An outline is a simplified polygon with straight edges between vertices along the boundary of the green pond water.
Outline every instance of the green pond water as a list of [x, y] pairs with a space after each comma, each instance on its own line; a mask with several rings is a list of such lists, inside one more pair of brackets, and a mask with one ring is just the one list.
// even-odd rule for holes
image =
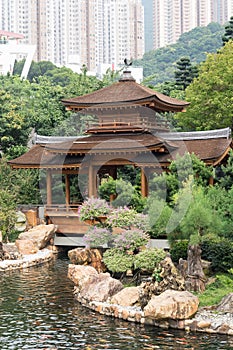
[[233, 337], [206, 334], [202, 333], [189, 333], [173, 331], [166, 331], [153, 327], [130, 323], [98, 314], [82, 306], [73, 299], [73, 284], [67, 277], [68, 259], [62, 258], [45, 265], [31, 268], [21, 271], [17, 271], [1, 274], [0, 281], [0, 350], [42, 349], [46, 350], [75, 349], [109, 349], [113, 350], [128, 349], [172, 349], [176, 350], [187, 349], [206, 349], [210, 350], [233, 349]]

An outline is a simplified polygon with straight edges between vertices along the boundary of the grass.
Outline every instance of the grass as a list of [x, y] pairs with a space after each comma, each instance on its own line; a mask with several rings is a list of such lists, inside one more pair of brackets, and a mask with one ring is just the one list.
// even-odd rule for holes
[[215, 281], [207, 286], [205, 291], [202, 293], [197, 295], [199, 299], [200, 303], [199, 307], [215, 305], [219, 303], [223, 297], [233, 292], [233, 273], [228, 273], [230, 274], [219, 274], [215, 276]]

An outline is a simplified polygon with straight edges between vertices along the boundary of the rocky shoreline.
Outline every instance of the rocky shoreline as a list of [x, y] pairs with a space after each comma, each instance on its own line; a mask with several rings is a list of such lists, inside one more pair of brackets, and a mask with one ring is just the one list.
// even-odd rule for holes
[[4, 260], [0, 261], [0, 272], [5, 272], [14, 270], [19, 269], [23, 269], [43, 264], [50, 261], [54, 258], [54, 254], [51, 250], [47, 249], [43, 249], [38, 251], [38, 252], [34, 254], [30, 254], [22, 256], [22, 258], [16, 259], [12, 259]]
[[[180, 291], [169, 289], [161, 292], [161, 294], [153, 297], [153, 300], [143, 307], [139, 304], [140, 294], [149, 291], [140, 287], [130, 287], [124, 288], [121, 282], [113, 278], [107, 273], [98, 272], [98, 267], [101, 271], [101, 266], [98, 265], [94, 267], [74, 264], [69, 264], [68, 277], [74, 282], [74, 298], [83, 305], [99, 313], [131, 322], [146, 324], [167, 329], [171, 328], [176, 329], [183, 330], [187, 332], [202, 332], [214, 334], [224, 334], [233, 337], [233, 293], [225, 297], [220, 304], [215, 307], [203, 308], [198, 308], [199, 300], [193, 294], [186, 291]], [[54, 225], [40, 225], [40, 226], [20, 235], [15, 245], [10, 244], [6, 245], [2, 244], [2, 259], [0, 262], [0, 271], [1, 273], [18, 269], [23, 269], [47, 263], [52, 260], [57, 252], [51, 241], [55, 231]], [[172, 276], [169, 272], [169, 280]]]
[[[203, 332], [211, 334], [224, 334], [229, 336], [233, 336], [233, 315], [232, 311], [233, 293], [223, 299], [221, 303], [215, 308], [198, 308], [198, 302], [196, 297], [187, 291], [180, 291], [168, 290], [164, 292], [159, 296], [154, 297], [152, 304], [146, 306], [143, 310], [137, 303], [140, 292], [140, 287], [131, 287], [121, 288], [118, 280], [114, 280], [108, 273], [96, 273], [93, 267], [69, 264], [68, 276], [74, 283], [74, 298], [84, 306], [104, 315], [122, 319], [131, 322], [152, 325], [156, 327], [167, 329], [176, 329], [183, 330], [187, 332]], [[226, 311], [230, 304], [231, 310]], [[224, 305], [228, 305], [224, 312]]]

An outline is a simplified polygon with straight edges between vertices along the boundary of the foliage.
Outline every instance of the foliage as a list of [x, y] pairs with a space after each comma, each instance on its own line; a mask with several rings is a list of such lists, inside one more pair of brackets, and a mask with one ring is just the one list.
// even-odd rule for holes
[[225, 26], [225, 31], [223, 36], [222, 37], [223, 45], [225, 45], [228, 41], [233, 39], [233, 16], [231, 16], [229, 21]]
[[108, 216], [106, 220], [106, 225], [110, 226], [111, 227], [130, 228], [132, 226], [133, 226], [137, 213], [134, 209], [131, 209], [125, 206], [126, 207], [113, 208], [113, 209], [109, 214], [108, 212]]
[[168, 206], [168, 204], [157, 196], [152, 194], [148, 199], [147, 204], [149, 220], [150, 230], [149, 228], [149, 233], [152, 238], [156, 238], [160, 236], [166, 235], [166, 228], [169, 220], [171, 216], [172, 208]]
[[[57, 134], [62, 135], [70, 134], [69, 122], [72, 115], [71, 112], [67, 112], [61, 101], [64, 97], [68, 97], [78, 96], [98, 89], [103, 87], [103, 83], [95, 77], [90, 77], [83, 73], [79, 74], [73, 72], [69, 69], [64, 67], [60, 68], [56, 67], [50, 62], [34, 62], [31, 67], [32, 71], [29, 75], [29, 80], [23, 80], [17, 75], [11, 76], [9, 75], [0, 77], [1, 86], [0, 93], [0, 142], [4, 153], [9, 152], [12, 147], [17, 146], [27, 146], [31, 131], [35, 130], [38, 134], [49, 135]], [[79, 121], [79, 127], [83, 130], [86, 122], [81, 117]], [[71, 129], [77, 134], [75, 127]]]
[[[28, 74], [27, 79], [31, 82], [36, 81], [37, 78], [44, 75], [49, 71], [57, 67], [51, 62], [46, 61], [42, 61], [38, 62], [32, 61]], [[23, 60], [15, 62], [13, 74], [15, 75], [19, 75], [20, 76], [22, 72], [23, 66], [25, 63], [25, 59], [23, 59]]]
[[171, 244], [169, 252], [173, 261], [173, 262], [178, 263], [180, 258], [181, 258], [185, 260], [187, 259], [187, 252], [189, 241], [187, 240], [176, 240]]
[[224, 32], [224, 27], [217, 23], [211, 23], [205, 27], [197, 27], [190, 31], [182, 34], [176, 43], [168, 46], [147, 52], [144, 54], [143, 59], [134, 61], [134, 65], [143, 67], [145, 78], [148, 78], [145, 84], [148, 85], [154, 85], [168, 81], [170, 82], [174, 79], [175, 65], [180, 58], [186, 56], [190, 57], [191, 63], [196, 65], [205, 60], [207, 53], [212, 53], [217, 51], [222, 45], [222, 36]]
[[110, 248], [103, 253], [103, 261], [104, 263], [111, 272], [125, 272], [133, 267], [133, 256], [134, 255], [126, 254], [122, 251], [121, 251], [117, 248]]
[[218, 51], [218, 53], [208, 54], [205, 62], [200, 65], [198, 78], [197, 78], [190, 84], [186, 90], [186, 100], [190, 102], [190, 106], [185, 113], [179, 113], [174, 117], [178, 120], [178, 125], [185, 130], [206, 130], [230, 127], [232, 128], [233, 122], [232, 96], [231, 91], [233, 88], [233, 82], [231, 78], [233, 73], [233, 41], [231, 40]]
[[102, 179], [101, 183], [98, 188], [98, 192], [100, 197], [101, 198], [107, 201], [109, 201], [110, 197], [110, 195], [116, 194], [116, 181], [110, 176], [107, 178]]
[[232, 241], [228, 239], [222, 238], [215, 236], [207, 235], [202, 238], [201, 243], [202, 255], [203, 259], [205, 259], [211, 262], [211, 267], [214, 272], [226, 272], [232, 267], [233, 257], [233, 241]]
[[179, 89], [184, 90], [188, 87], [193, 80], [194, 78], [198, 76], [198, 71], [197, 67], [193, 66], [192, 65], [189, 58], [187, 57], [181, 57], [176, 63], [175, 80], [177, 85]]
[[133, 252], [139, 248], [146, 245], [149, 241], [150, 237], [145, 233], [141, 230], [137, 229], [133, 229], [129, 230], [125, 230], [120, 234], [114, 235], [113, 242], [112, 242], [114, 247], [117, 248], [122, 251], [129, 251]]
[[233, 287], [233, 276], [229, 274], [217, 274], [215, 277], [215, 281], [212, 283], [206, 286], [206, 288], [204, 292], [200, 294], [198, 294], [198, 298], [200, 302], [199, 306], [201, 307], [208, 306], [217, 305], [222, 299], [222, 298], [231, 293], [232, 293]]
[[109, 201], [111, 195], [114, 195], [116, 198], [110, 203], [114, 207], [118, 207], [129, 206], [135, 209], [136, 211], [141, 212], [143, 211], [146, 201], [146, 199], [141, 196], [136, 189], [136, 186], [133, 186], [130, 181], [130, 176], [128, 181], [121, 178], [114, 180], [110, 175], [107, 179], [103, 179], [98, 189], [99, 196], [107, 201]]
[[14, 201], [15, 205], [20, 204], [37, 204], [41, 203], [41, 200], [39, 188], [39, 172], [36, 170], [26, 169], [12, 170], [7, 163], [5, 158], [0, 160], [0, 188], [15, 194]]
[[233, 225], [233, 204], [232, 200], [233, 196], [233, 186], [228, 190], [219, 186], [216, 184], [215, 186], [211, 186], [207, 188], [206, 196], [207, 196], [209, 201], [211, 204], [213, 215], [214, 215], [220, 218], [221, 222], [221, 227], [219, 227], [218, 235], [233, 240], [233, 233], [232, 229]]
[[205, 234], [210, 233], [217, 233], [221, 225], [221, 221], [219, 217], [213, 212], [211, 204], [208, 198], [205, 194], [204, 188], [200, 187], [194, 187], [192, 193], [193, 197], [191, 201], [187, 211], [180, 224], [180, 229], [188, 239], [192, 235], [198, 235], [199, 238]]
[[229, 156], [227, 160], [227, 164], [225, 165], [221, 165], [220, 172], [220, 173], [217, 179], [221, 187], [227, 189], [225, 190], [229, 190], [232, 187], [233, 183], [233, 150], [231, 149], [229, 153]]
[[200, 185], [207, 185], [211, 176], [213, 171], [211, 166], [208, 166], [193, 153], [191, 154], [187, 152], [182, 156], [177, 155], [176, 159], [172, 160], [172, 161], [168, 168], [170, 173], [164, 173], [164, 172], [160, 175], [156, 174], [150, 183], [150, 190], [156, 192], [159, 197], [167, 201], [168, 203], [172, 201], [178, 190], [183, 188], [186, 181], [192, 176], [195, 184]]
[[111, 241], [112, 237], [112, 234], [109, 229], [103, 227], [91, 226], [87, 233], [83, 236], [85, 243], [86, 241], [86, 246], [91, 247], [97, 247], [102, 246], [107, 244]]
[[98, 217], [108, 215], [110, 212], [110, 207], [107, 202], [103, 199], [91, 197], [92, 198], [89, 198], [85, 201], [83, 203], [79, 208], [78, 213], [80, 220], [84, 221], [87, 220], [91, 220], [98, 219]]
[[135, 255], [134, 262], [134, 268], [137, 269], [150, 270], [148, 271], [154, 270], [161, 261], [165, 258], [166, 254], [164, 250], [163, 249], [153, 248], [149, 248], [151, 249], [147, 249], [143, 250], [137, 254]]
[[132, 224], [132, 226], [138, 228], [140, 230], [145, 231], [143, 232], [148, 232], [150, 229], [149, 217], [148, 214], [138, 213], [135, 216], [134, 220]]
[[2, 232], [3, 240], [3, 241], [8, 242], [10, 237], [11, 232], [13, 231], [17, 220], [16, 213], [15, 194], [8, 190], [1, 189], [0, 192], [0, 231]]

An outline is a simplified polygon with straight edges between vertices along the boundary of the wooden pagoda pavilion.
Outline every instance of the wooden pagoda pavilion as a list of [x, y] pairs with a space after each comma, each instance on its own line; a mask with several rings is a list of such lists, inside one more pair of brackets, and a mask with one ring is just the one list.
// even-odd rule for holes
[[[86, 176], [86, 185], [81, 190], [83, 196], [97, 196], [99, 182], [106, 173], [116, 179], [117, 168], [127, 165], [132, 165], [141, 169], [141, 195], [148, 196], [148, 179], [151, 174], [163, 171], [178, 154], [182, 155], [186, 152], [194, 153], [207, 164], [216, 166], [225, 159], [232, 145], [230, 129], [213, 130], [207, 132], [175, 133], [170, 131], [168, 126], [161, 116], [165, 112], [182, 112], [188, 107], [189, 103], [169, 97], [141, 85], [136, 82], [129, 71], [125, 71], [119, 81], [109, 86], [83, 96], [61, 100], [67, 109], [79, 114], [86, 115], [92, 120], [87, 126], [85, 135], [74, 137], [54, 137], [36, 136], [35, 143], [27, 153], [9, 162], [12, 168], [37, 168], [46, 170], [46, 195], [45, 215], [50, 221], [58, 225], [58, 232], [65, 233], [82, 233], [86, 231], [88, 225], [78, 223], [77, 210], [77, 203], [71, 203], [70, 190], [70, 177], [75, 176]], [[61, 174], [65, 180], [65, 188], [64, 203], [57, 204], [53, 198], [53, 177], [57, 174]]]

